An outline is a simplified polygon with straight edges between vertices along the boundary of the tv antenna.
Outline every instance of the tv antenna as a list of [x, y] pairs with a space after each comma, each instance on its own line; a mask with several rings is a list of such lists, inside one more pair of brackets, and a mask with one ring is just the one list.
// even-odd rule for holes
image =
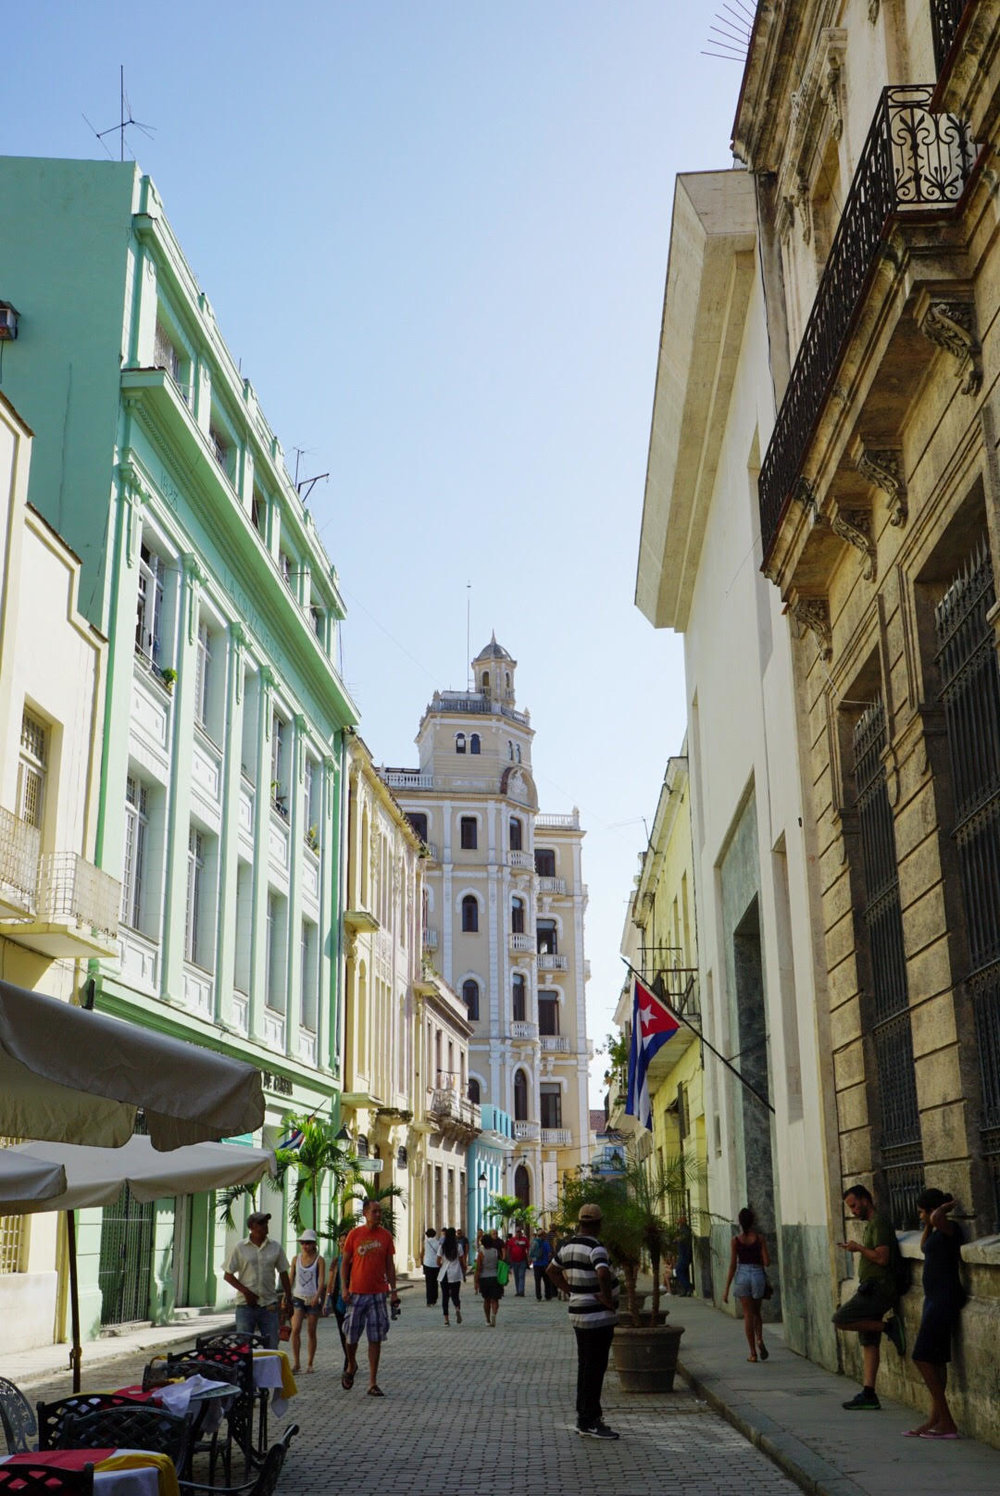
[[299, 480], [299, 472], [300, 460], [303, 455], [308, 455], [308, 450], [296, 447], [294, 449], [296, 455], [294, 485], [302, 501], [303, 505], [307, 504], [314, 486], [320, 481], [327, 480], [330, 475], [329, 471], [314, 476], [306, 479]]
[[125, 133], [127, 129], [133, 127], [140, 130], [148, 139], [152, 140], [155, 127], [148, 125], [136, 120], [131, 113], [131, 106], [125, 91], [123, 64], [120, 68], [120, 118], [119, 123], [99, 132], [84, 114], [83, 118], [102, 145], [110, 159], [114, 158], [105, 143], [105, 136], [119, 132], [120, 140], [120, 160], [125, 161]]

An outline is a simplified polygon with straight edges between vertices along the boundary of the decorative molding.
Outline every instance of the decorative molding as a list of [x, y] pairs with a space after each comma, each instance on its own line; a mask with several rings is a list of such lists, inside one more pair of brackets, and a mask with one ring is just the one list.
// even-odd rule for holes
[[808, 511], [816, 512], [817, 508], [816, 495], [816, 488], [813, 480], [804, 474], [800, 474], [793, 485], [791, 497]]
[[149, 498], [149, 490], [138, 467], [129, 460], [119, 464], [118, 471], [121, 497], [126, 506], [124, 546], [126, 566], [131, 570], [138, 562], [141, 546], [142, 522], [142, 511]]
[[[821, 24], [815, 46], [802, 73], [800, 85], [790, 95], [788, 141], [779, 175], [776, 195], [783, 208], [784, 229], [790, 228], [796, 208], [800, 212], [803, 243], [809, 244], [813, 236], [812, 207], [812, 186], [818, 163], [824, 155], [827, 138], [839, 142], [843, 133], [843, 73], [847, 51], [847, 29]], [[827, 5], [823, 19], [833, 19], [836, 7]]]
[[868, 9], [868, 18], [871, 24], [875, 25], [878, 19], [880, 11], [880, 0], [869, 0]]
[[864, 578], [874, 582], [877, 572], [877, 550], [872, 534], [871, 515], [866, 509], [844, 509], [836, 508], [831, 521], [831, 529], [841, 538], [861, 551], [865, 558]]
[[965, 374], [960, 387], [963, 394], [976, 394], [981, 387], [983, 376], [980, 344], [976, 335], [975, 308], [970, 298], [933, 300], [929, 298], [918, 320], [919, 330], [928, 340], [951, 354], [957, 360], [960, 374]]
[[860, 441], [855, 451], [855, 464], [858, 471], [866, 480], [881, 490], [888, 498], [890, 524], [897, 527], [905, 524], [908, 517], [907, 491], [900, 448], [866, 448]]
[[824, 597], [798, 598], [788, 609], [801, 628], [800, 638], [804, 637], [805, 631], [809, 630], [815, 635], [820, 647], [820, 655], [823, 660], [829, 660], [832, 656], [832, 633], [828, 601]]

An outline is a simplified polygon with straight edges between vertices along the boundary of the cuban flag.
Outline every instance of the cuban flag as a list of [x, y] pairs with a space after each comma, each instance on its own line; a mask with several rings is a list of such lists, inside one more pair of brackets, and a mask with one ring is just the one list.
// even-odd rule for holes
[[304, 1139], [304, 1132], [298, 1126], [294, 1126], [290, 1132], [280, 1141], [276, 1144], [277, 1150], [297, 1151], [301, 1146]]
[[648, 1129], [652, 1131], [652, 1110], [646, 1080], [648, 1066], [655, 1055], [678, 1030], [680, 1025], [660, 999], [636, 977], [634, 986], [631, 1044], [629, 1057], [626, 1114], [634, 1117]]

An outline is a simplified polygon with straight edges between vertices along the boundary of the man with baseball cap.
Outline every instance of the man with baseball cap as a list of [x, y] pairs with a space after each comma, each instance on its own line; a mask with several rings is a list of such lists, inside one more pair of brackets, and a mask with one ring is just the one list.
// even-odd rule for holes
[[576, 1335], [578, 1370], [576, 1411], [578, 1433], [582, 1436], [608, 1440], [618, 1439], [619, 1435], [602, 1421], [601, 1393], [617, 1318], [618, 1286], [610, 1267], [607, 1251], [600, 1241], [602, 1211], [596, 1203], [585, 1203], [579, 1210], [577, 1234], [567, 1239], [559, 1248], [547, 1269], [547, 1275], [561, 1292], [569, 1294], [569, 1315]]
[[237, 1330], [247, 1334], [260, 1333], [266, 1347], [276, 1349], [279, 1341], [279, 1309], [281, 1301], [277, 1292], [276, 1277], [280, 1279], [285, 1306], [291, 1308], [291, 1290], [288, 1261], [279, 1243], [270, 1240], [268, 1236], [269, 1213], [256, 1211], [247, 1218], [248, 1237], [237, 1243], [227, 1264], [223, 1280], [243, 1296], [244, 1303], [237, 1306], [235, 1314]]

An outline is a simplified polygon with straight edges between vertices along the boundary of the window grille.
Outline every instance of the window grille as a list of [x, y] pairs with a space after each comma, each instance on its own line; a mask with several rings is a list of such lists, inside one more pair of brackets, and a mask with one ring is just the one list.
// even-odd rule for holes
[[[23, 1215], [0, 1216], [0, 1276], [18, 1273], [23, 1271], [27, 1242], [27, 1229], [29, 1217]], [[13, 1146], [19, 1139], [0, 1137], [0, 1147]]]
[[18, 815], [21, 820], [36, 828], [41, 828], [44, 803], [44, 795], [47, 761], [47, 729], [43, 723], [25, 709], [22, 720], [19, 764]]
[[854, 729], [853, 748], [858, 817], [866, 898], [863, 916], [871, 965], [873, 1010], [872, 1036], [875, 1055], [875, 1078], [881, 1122], [877, 1140], [878, 1154], [888, 1177], [893, 1174], [892, 1149], [907, 1149], [907, 1182], [890, 1195], [893, 1223], [902, 1230], [913, 1179], [918, 1179], [917, 1193], [922, 1186], [923, 1168], [919, 1159], [921, 1135], [915, 1073], [893, 817], [882, 756], [887, 739], [884, 705], [879, 697], [863, 712]]
[[995, 579], [987, 538], [981, 538], [938, 605], [935, 616], [942, 701], [945, 715], [955, 810], [954, 838], [959, 863], [969, 954], [969, 989], [975, 1017], [976, 1047], [981, 1089], [981, 1149], [994, 1186], [994, 1223], [1000, 1223], [1000, 1037], [1000, 673], [989, 615], [996, 601]]
[[125, 839], [123, 859], [121, 922], [127, 926], [138, 929], [141, 925], [146, 854], [146, 835], [148, 824], [148, 790], [137, 778], [129, 776], [126, 782], [125, 811]]
[[917, 1199], [924, 1189], [924, 1168], [922, 1162], [909, 1160], [904, 1157], [898, 1161], [893, 1158], [886, 1158], [882, 1167], [885, 1176], [888, 1209], [893, 1225], [899, 1230], [917, 1229], [918, 1224]]

